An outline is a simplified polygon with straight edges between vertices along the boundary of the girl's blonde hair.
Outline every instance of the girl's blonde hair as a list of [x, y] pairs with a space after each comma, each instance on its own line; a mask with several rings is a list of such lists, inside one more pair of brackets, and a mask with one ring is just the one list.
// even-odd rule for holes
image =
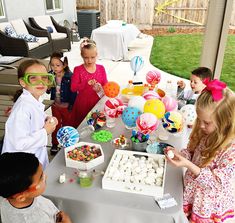
[[81, 55], [83, 55], [83, 50], [86, 49], [91, 49], [96, 48], [96, 42], [86, 37], [85, 36], [82, 40], [80, 45]]
[[[214, 101], [210, 91], [203, 91], [197, 100], [196, 105], [196, 109], [205, 110], [205, 109], [212, 110], [212, 119], [215, 126], [215, 130], [207, 136], [205, 148], [201, 153], [202, 158], [202, 162], [201, 167], [204, 167], [210, 163], [218, 153], [226, 150], [231, 143], [232, 140], [235, 139], [235, 95], [230, 89], [226, 88], [223, 91], [223, 98], [218, 101]], [[192, 153], [199, 143], [201, 139], [204, 135], [200, 127], [200, 122], [197, 118], [190, 137], [189, 148]]]

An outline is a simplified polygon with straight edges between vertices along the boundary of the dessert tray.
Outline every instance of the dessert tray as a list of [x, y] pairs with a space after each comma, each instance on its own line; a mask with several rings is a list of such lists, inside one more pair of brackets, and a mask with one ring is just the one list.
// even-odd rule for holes
[[131, 151], [123, 150], [115, 150], [115, 151], [107, 168], [102, 180], [102, 188], [105, 189], [139, 194], [157, 197], [162, 197], [164, 193], [164, 188], [166, 167], [167, 163], [165, 159], [165, 155], [157, 154], [150, 154], [142, 152]]

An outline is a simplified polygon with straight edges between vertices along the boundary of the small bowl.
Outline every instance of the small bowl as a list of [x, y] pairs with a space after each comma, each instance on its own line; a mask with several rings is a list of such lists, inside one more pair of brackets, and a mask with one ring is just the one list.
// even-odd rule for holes
[[146, 149], [147, 153], [157, 154], [161, 154], [164, 155], [164, 150], [167, 146], [171, 146], [172, 148], [172, 145], [166, 143], [156, 142], [155, 143], [148, 145]]

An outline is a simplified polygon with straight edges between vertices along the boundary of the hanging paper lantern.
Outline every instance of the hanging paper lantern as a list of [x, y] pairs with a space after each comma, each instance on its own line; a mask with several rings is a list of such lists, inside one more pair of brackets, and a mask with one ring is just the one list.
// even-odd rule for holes
[[79, 141], [79, 135], [78, 130], [73, 127], [69, 126], [65, 126], [61, 128], [60, 128], [57, 133], [57, 139], [60, 145], [64, 146], [62, 147], [67, 147], [71, 146], [75, 144]]
[[177, 100], [176, 100], [173, 98], [169, 96], [166, 96], [162, 98], [162, 102], [164, 103], [166, 111], [170, 111], [175, 110], [178, 108], [178, 104]]
[[103, 87], [104, 92], [107, 97], [113, 98], [117, 96], [118, 96], [120, 90], [120, 86], [115, 82], [111, 81], [109, 82], [107, 82]]
[[144, 106], [144, 112], [147, 113], [151, 113], [155, 115], [158, 119], [160, 119], [164, 116], [165, 112], [165, 107], [163, 103], [163, 102], [158, 99], [149, 99], [151, 100], [147, 100]]
[[149, 71], [146, 76], [146, 80], [148, 84], [149, 83], [150, 85], [154, 84], [154, 85], [159, 83], [161, 79], [161, 74], [160, 72], [156, 70], [151, 70], [153, 71]]
[[122, 114], [122, 119], [125, 125], [129, 127], [135, 127], [136, 125], [136, 119], [139, 118], [137, 117], [143, 113], [137, 108], [133, 107], [128, 107], [126, 108], [125, 108]]
[[153, 91], [149, 91], [145, 93], [142, 95], [143, 98], [147, 100], [154, 99], [161, 99], [161, 98], [157, 92]]
[[136, 125], [138, 129], [138, 131], [144, 134], [149, 134], [157, 129], [158, 126], [160, 122], [156, 117], [154, 114], [150, 113], [143, 113], [138, 117], [136, 121]]
[[188, 104], [184, 106], [180, 109], [180, 111], [182, 114], [184, 122], [187, 125], [193, 125], [194, 122], [197, 117], [196, 110], [195, 111], [195, 106], [191, 104]]
[[120, 99], [114, 98], [110, 98], [112, 99], [108, 99], [105, 103], [104, 108], [105, 113], [111, 118], [116, 118], [120, 116], [125, 108], [125, 107]]
[[144, 105], [146, 101], [142, 96], [135, 96], [131, 97], [128, 103], [128, 107], [134, 107], [138, 108], [141, 112], [143, 112], [144, 106]]
[[176, 133], [181, 131], [183, 127], [183, 119], [182, 114], [176, 111], [169, 111], [171, 112], [166, 112], [162, 120], [163, 126], [168, 132], [172, 133]]
[[137, 74], [135, 73], [142, 69], [144, 65], [144, 61], [142, 57], [140, 56], [136, 56], [132, 58], [130, 62], [131, 69], [134, 71], [134, 74]]

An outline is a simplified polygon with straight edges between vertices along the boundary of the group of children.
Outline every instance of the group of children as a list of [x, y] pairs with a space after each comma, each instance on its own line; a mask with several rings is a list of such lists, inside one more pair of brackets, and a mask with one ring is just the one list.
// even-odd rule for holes
[[[0, 159], [0, 195], [5, 198], [1, 205], [1, 216], [3, 222], [72, 222], [64, 212], [60, 212], [50, 201], [40, 196], [45, 189], [45, 175], [43, 171], [48, 164], [48, 159], [46, 147], [47, 143], [47, 135], [52, 133], [52, 152], [56, 153], [58, 144], [56, 137], [56, 132], [61, 126], [70, 125], [77, 128], [87, 114], [103, 95], [102, 87], [107, 81], [106, 73], [104, 67], [96, 64], [97, 52], [95, 42], [86, 38], [81, 44], [81, 55], [84, 61], [82, 65], [75, 67], [73, 73], [69, 70], [67, 58], [60, 53], [55, 53], [51, 56], [50, 63], [51, 72], [49, 73], [44, 65], [37, 60], [27, 60], [20, 65], [18, 71], [19, 82], [23, 89], [18, 96], [6, 123], [3, 150]], [[180, 151], [168, 146], [165, 151], [168, 162], [177, 167], [183, 167], [187, 168], [184, 180], [184, 199], [183, 204], [184, 210], [190, 222], [205, 223], [222, 222], [228, 218], [234, 217], [234, 210], [235, 204], [232, 194], [232, 179], [235, 173], [235, 94], [227, 88], [225, 83], [217, 80], [212, 80], [212, 73], [209, 68], [201, 67], [192, 72], [190, 79], [191, 90], [185, 91], [185, 85], [183, 81], [178, 81], [179, 97], [180, 106], [191, 103], [196, 103], [197, 118], [192, 131], [187, 149]], [[51, 98], [55, 101], [52, 107], [52, 117], [47, 117], [44, 112], [44, 106], [40, 101], [40, 97], [46, 92], [50, 92]], [[169, 149], [175, 154], [171, 159], [167, 154]]]

